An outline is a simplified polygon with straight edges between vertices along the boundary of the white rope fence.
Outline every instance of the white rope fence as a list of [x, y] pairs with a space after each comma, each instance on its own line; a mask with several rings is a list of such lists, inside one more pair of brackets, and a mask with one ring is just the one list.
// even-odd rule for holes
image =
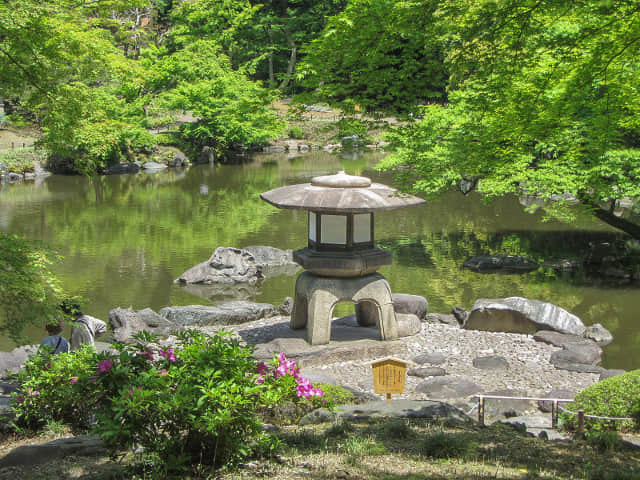
[[485, 408], [485, 399], [519, 400], [551, 402], [552, 423], [551, 428], [557, 428], [558, 414], [558, 409], [564, 412], [578, 417], [578, 433], [584, 432], [584, 418], [591, 419], [613, 421], [631, 421], [634, 419], [623, 417], [610, 417], [591, 415], [585, 414], [584, 410], [579, 410], [577, 413], [560, 406], [559, 403], [573, 403], [574, 399], [551, 398], [531, 397], [514, 397], [494, 395], [475, 395], [478, 400], [477, 405], [472, 408], [467, 414], [468, 415], [477, 409], [478, 411], [478, 422], [484, 426]]

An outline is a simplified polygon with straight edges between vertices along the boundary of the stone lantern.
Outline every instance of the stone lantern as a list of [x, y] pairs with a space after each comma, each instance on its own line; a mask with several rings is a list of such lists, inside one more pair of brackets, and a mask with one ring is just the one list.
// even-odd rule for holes
[[307, 328], [307, 340], [311, 345], [328, 343], [330, 338], [331, 314], [334, 306], [341, 301], [350, 301], [356, 304], [356, 316], [359, 326], [379, 326], [381, 340], [397, 339], [398, 333], [390, 287], [387, 281], [377, 270], [381, 267], [392, 263], [392, 255], [376, 247], [374, 241], [374, 210], [387, 210], [422, 204], [424, 200], [412, 196], [400, 194], [394, 189], [382, 184], [372, 183], [369, 178], [348, 175], [340, 171], [337, 175], [314, 177], [310, 183], [282, 187], [261, 194], [262, 199], [277, 207], [287, 209], [303, 209], [308, 211], [308, 246], [293, 252], [294, 260], [306, 270], [296, 280], [294, 305], [291, 318], [291, 329]]

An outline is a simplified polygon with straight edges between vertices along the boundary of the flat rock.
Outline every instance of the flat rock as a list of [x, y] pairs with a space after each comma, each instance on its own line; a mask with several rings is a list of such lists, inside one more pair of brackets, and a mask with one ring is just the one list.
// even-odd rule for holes
[[603, 368], [595, 365], [557, 361], [557, 362], [553, 364], [556, 369], [564, 370], [572, 372], [581, 373], [589, 373], [596, 374], [600, 375], [604, 370]]
[[568, 334], [547, 330], [540, 330], [533, 335], [534, 340], [538, 341], [559, 347], [566, 348], [575, 345], [593, 345], [594, 341], [583, 337], [583, 336]]
[[298, 338], [279, 338], [257, 345], [254, 351], [254, 358], [261, 360], [271, 360], [275, 354], [283, 352], [290, 358], [294, 359], [303, 368], [350, 361], [362, 361], [391, 356], [403, 356], [407, 350], [406, 344], [400, 341], [359, 340], [351, 341], [332, 341], [327, 345], [321, 345], [313, 346], [308, 344], [302, 336]]
[[482, 391], [481, 387], [465, 377], [457, 377], [446, 376], [442, 377], [432, 377], [418, 384], [415, 389], [418, 392], [427, 394], [430, 398], [437, 399], [456, 399], [470, 396]]
[[[345, 337], [349, 335], [354, 339], [361, 338], [364, 333], [367, 337], [374, 338], [379, 338], [379, 331], [377, 326], [369, 327], [360, 326], [357, 321], [356, 314], [352, 314], [332, 320], [332, 336], [334, 331], [338, 332], [342, 331], [341, 337]], [[421, 330], [422, 323], [417, 316], [412, 314], [404, 314], [396, 313], [396, 318], [399, 338], [406, 337], [418, 334]]]
[[407, 370], [407, 375], [421, 378], [425, 378], [439, 376], [446, 376], [446, 369], [439, 367], [414, 367]]
[[585, 327], [580, 319], [576, 316], [557, 306], [550, 303], [518, 297], [510, 297], [502, 299], [480, 299], [476, 301], [465, 325], [465, 329], [532, 334], [539, 330], [550, 330], [577, 335], [583, 335]]
[[70, 455], [79, 456], [108, 455], [108, 453], [100, 439], [96, 437], [87, 435], [75, 437], [59, 439], [52, 441], [42, 445], [28, 445], [15, 448], [0, 460], [0, 468], [15, 466], [23, 466], [41, 464], [55, 461]]
[[208, 306], [196, 305], [177, 307], [168, 307], [162, 308], [159, 312], [160, 316], [176, 324], [183, 326], [233, 325], [271, 317], [276, 314], [276, 310], [273, 305], [265, 303], [259, 303], [244, 301], [232, 301], [216, 306]]
[[444, 422], [467, 423], [475, 422], [462, 411], [446, 403], [436, 401], [400, 400], [367, 402], [363, 404], [357, 405], [342, 406], [337, 409], [338, 417], [342, 419], [349, 420], [368, 418], [388, 417], [405, 418], [424, 418], [443, 421]]
[[174, 333], [183, 329], [183, 327], [163, 317], [149, 308], [136, 311], [132, 309], [114, 308], [109, 313], [109, 323], [113, 332], [113, 339], [118, 342], [127, 342], [131, 340], [135, 334], [144, 331], [159, 335], [167, 335]]
[[496, 370], [505, 369], [509, 367], [508, 361], [502, 356], [493, 355], [491, 356], [476, 357], [472, 363], [475, 368], [486, 370]]
[[157, 171], [162, 170], [167, 168], [167, 165], [158, 163], [156, 162], [148, 162], [142, 165], [142, 169], [148, 171]]
[[426, 364], [433, 365], [438, 365], [442, 364], [446, 361], [446, 357], [443, 353], [437, 352], [426, 352], [418, 355], [413, 358], [414, 362], [420, 365]]

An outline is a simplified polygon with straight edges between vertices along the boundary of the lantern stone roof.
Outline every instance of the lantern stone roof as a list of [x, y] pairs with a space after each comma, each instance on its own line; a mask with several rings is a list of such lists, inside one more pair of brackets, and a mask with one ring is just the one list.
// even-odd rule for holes
[[346, 175], [343, 171], [333, 175], [321, 176], [312, 178], [311, 183], [292, 185], [278, 188], [261, 194], [260, 197], [267, 202], [279, 208], [288, 209], [303, 209], [324, 212], [338, 211], [355, 213], [376, 210], [387, 210], [423, 204], [424, 200], [414, 196], [400, 193], [395, 189], [385, 185], [371, 182], [369, 178], [365, 177]]

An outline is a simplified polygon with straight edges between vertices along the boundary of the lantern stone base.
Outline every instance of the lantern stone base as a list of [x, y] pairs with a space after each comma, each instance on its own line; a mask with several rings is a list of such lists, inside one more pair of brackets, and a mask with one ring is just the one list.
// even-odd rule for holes
[[368, 308], [356, 308], [357, 323], [362, 326], [378, 326], [381, 340], [393, 340], [398, 338], [398, 328], [394, 310], [390, 285], [384, 277], [378, 273], [361, 277], [345, 278], [333, 278], [317, 276], [310, 272], [304, 272], [296, 279], [295, 298], [290, 325], [292, 329], [307, 328], [306, 334], [307, 342], [313, 345], [329, 344], [331, 333], [331, 314], [336, 304], [343, 301], [350, 301], [356, 304], [365, 305]]

